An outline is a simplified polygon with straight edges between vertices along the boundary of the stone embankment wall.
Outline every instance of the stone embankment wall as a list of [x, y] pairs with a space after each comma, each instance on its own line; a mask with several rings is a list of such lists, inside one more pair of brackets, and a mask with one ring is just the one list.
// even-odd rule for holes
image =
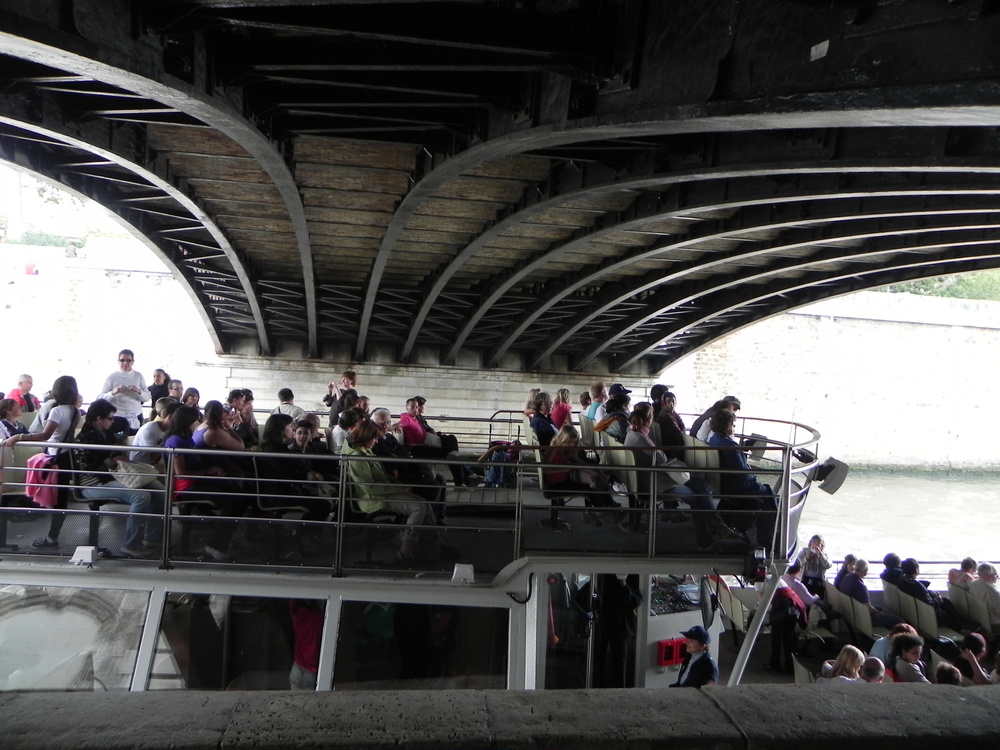
[[1000, 709], [995, 686], [969, 687], [908, 684], [873, 685], [861, 684], [826, 685], [765, 685], [674, 690], [329, 692], [325, 693], [254, 692], [56, 693], [0, 693], [0, 744], [7, 750], [149, 749], [288, 748], [391, 750], [476, 750], [494, 748], [509, 750], [648, 750], [674, 748], [714, 750], [808, 747], [812, 750], [838, 750], [849, 745], [885, 748], [936, 748], [948, 744], [968, 750], [994, 750], [1000, 729]]
[[674, 386], [682, 412], [700, 412], [729, 392], [742, 397], [745, 415], [794, 420], [817, 428], [823, 434], [822, 455], [835, 455], [857, 467], [1000, 470], [1000, 452], [981, 434], [1000, 421], [1000, 408], [991, 397], [996, 358], [993, 353], [1000, 326], [1000, 304], [864, 292], [758, 322], [672, 365], [656, 379], [642, 373], [566, 373], [560, 360], [538, 373], [521, 373], [513, 356], [507, 368], [485, 370], [473, 356], [453, 367], [440, 367], [436, 351], [418, 351], [410, 365], [392, 364], [392, 352], [374, 352], [369, 362], [352, 362], [348, 343], [322, 361], [304, 361], [294, 345], [282, 344], [279, 357], [217, 356], [198, 313], [177, 282], [164, 273], [117, 271], [88, 246], [93, 257], [46, 262], [40, 249], [30, 251], [39, 260], [39, 276], [13, 275], [0, 289], [0, 321], [10, 344], [0, 372], [0, 387], [11, 388], [22, 370], [34, 374], [39, 395], [58, 374], [76, 374], [86, 400], [96, 397], [105, 376], [115, 368], [119, 348], [136, 350], [136, 368], [148, 376], [159, 366], [201, 390], [202, 402], [223, 396], [232, 386], [253, 388], [259, 409], [273, 407], [279, 387], [292, 387], [299, 406], [320, 410], [327, 383], [348, 366], [360, 372], [359, 390], [376, 404], [400, 412], [407, 397], [418, 394], [428, 398], [428, 413], [485, 417], [501, 410], [521, 410], [529, 388], [569, 388], [574, 400], [594, 379], [624, 383], [641, 398], [656, 381]]

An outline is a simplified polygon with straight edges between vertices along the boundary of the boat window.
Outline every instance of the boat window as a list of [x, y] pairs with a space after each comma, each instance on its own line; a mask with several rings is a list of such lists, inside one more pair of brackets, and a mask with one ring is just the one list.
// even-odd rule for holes
[[301, 689], [313, 690], [323, 625], [325, 601], [261, 597], [195, 594], [174, 592], [167, 595], [147, 690], [289, 690], [293, 681]]
[[148, 592], [20, 585], [0, 586], [0, 690], [95, 691], [128, 690], [135, 665], [137, 650], [149, 600]]
[[427, 689], [506, 689], [509, 610], [501, 608], [354, 601], [343, 603], [334, 674], [334, 684], [337, 690]]

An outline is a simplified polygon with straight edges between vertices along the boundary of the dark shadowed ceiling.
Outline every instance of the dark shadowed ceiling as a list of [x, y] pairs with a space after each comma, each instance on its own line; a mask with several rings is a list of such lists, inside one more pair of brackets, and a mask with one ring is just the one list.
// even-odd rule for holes
[[994, 1], [587, 0], [503, 2], [176, 0], [0, 0], [0, 157], [103, 203], [149, 240], [199, 304], [219, 351], [408, 362], [433, 352], [442, 363], [652, 371], [742, 326], [813, 301], [905, 280], [1000, 266], [1000, 13]]

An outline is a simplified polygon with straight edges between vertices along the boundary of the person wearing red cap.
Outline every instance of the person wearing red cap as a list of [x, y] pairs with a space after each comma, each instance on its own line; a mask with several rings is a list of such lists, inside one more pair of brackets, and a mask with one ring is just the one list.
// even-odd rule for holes
[[717, 683], [719, 678], [719, 670], [709, 651], [709, 645], [711, 641], [711, 635], [704, 626], [696, 625], [680, 634], [687, 639], [685, 656], [676, 682], [669, 687], [692, 687], [697, 688], [707, 685], [713, 685]]

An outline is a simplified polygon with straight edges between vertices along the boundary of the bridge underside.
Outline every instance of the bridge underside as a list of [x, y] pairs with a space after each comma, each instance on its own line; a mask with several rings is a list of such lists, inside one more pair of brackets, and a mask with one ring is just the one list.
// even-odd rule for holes
[[481, 2], [182, 0], [0, 0], [0, 158], [100, 202], [134, 228], [176, 273], [202, 312], [219, 351], [404, 362], [436, 351], [441, 362], [538, 368], [558, 362], [577, 370], [645, 368], [652, 372], [740, 327], [817, 300], [906, 280], [1000, 266], [1000, 13], [992, 0], [826, 0], [717, 0]]

